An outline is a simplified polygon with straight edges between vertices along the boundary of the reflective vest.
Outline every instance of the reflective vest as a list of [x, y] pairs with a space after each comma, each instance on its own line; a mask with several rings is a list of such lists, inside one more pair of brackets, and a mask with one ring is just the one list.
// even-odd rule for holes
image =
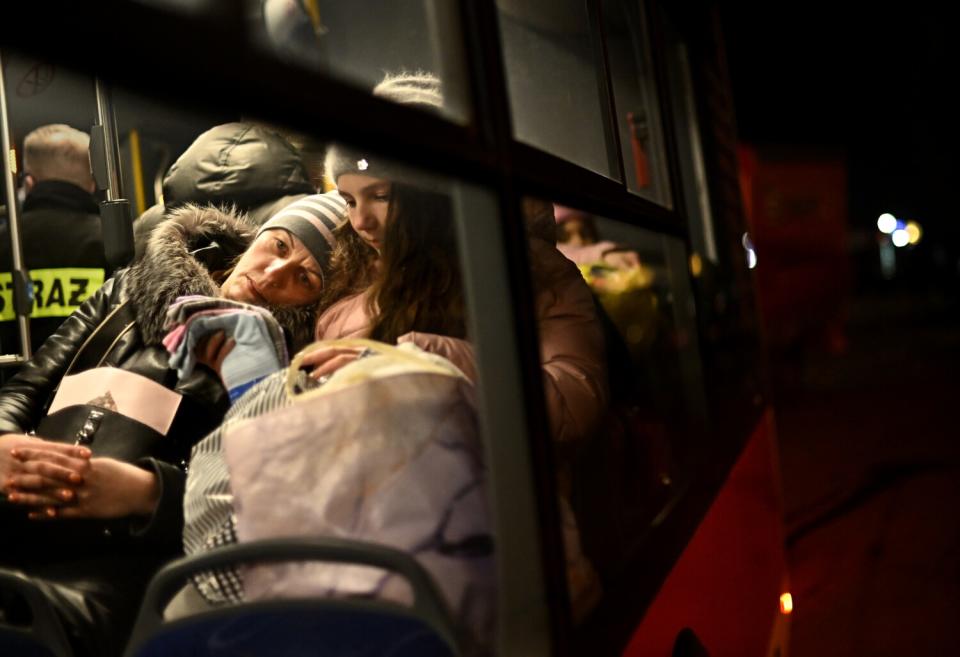
[[[34, 302], [31, 318], [67, 317], [77, 310], [81, 303], [96, 291], [104, 283], [105, 273], [102, 268], [48, 268], [30, 270], [29, 275], [33, 285]], [[14, 310], [12, 294], [12, 274], [3, 271], [0, 275], [0, 321], [10, 321], [16, 318]]]

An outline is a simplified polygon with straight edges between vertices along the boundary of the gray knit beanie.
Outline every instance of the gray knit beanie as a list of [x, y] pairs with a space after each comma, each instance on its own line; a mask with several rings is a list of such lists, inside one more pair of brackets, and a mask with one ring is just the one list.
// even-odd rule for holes
[[[371, 158], [368, 154], [341, 144], [332, 144], [328, 149], [325, 161], [325, 174], [335, 183], [343, 173], [356, 173], [398, 182], [408, 183], [415, 186], [432, 188], [440, 186], [438, 181], [432, 177], [421, 174], [416, 174], [407, 168], [390, 162], [381, 157]], [[374, 95], [398, 103], [417, 106], [428, 111], [438, 113], [444, 103], [439, 80], [434, 74], [423, 72], [403, 72], [395, 75], [388, 74], [373, 90]]]
[[411, 73], [403, 72], [393, 75], [387, 74], [383, 81], [376, 85], [373, 90], [373, 95], [381, 97], [398, 103], [419, 105], [431, 111], [437, 111], [443, 106], [443, 98], [440, 86], [440, 81], [434, 74], [420, 71]]
[[263, 224], [256, 235], [260, 236], [264, 231], [275, 229], [285, 229], [298, 238], [318, 263], [322, 274], [327, 270], [331, 253], [336, 244], [334, 231], [346, 221], [346, 203], [336, 191], [307, 196], [286, 206]]

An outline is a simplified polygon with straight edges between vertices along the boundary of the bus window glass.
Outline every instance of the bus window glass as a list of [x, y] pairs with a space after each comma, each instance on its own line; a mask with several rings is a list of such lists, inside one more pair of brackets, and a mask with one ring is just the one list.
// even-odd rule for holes
[[689, 264], [697, 302], [704, 370], [713, 426], [719, 434], [752, 420], [762, 400], [760, 344], [751, 268], [757, 264], [758, 255], [746, 234], [736, 150], [729, 134], [733, 120], [732, 107], [721, 86], [709, 81], [717, 79], [716, 62], [695, 49], [688, 47], [689, 37], [678, 28], [680, 24], [665, 15], [663, 26], [664, 59], [667, 69], [668, 89], [674, 114], [673, 127], [678, 156], [679, 194], [683, 201], [692, 251]]
[[575, 619], [581, 617], [600, 601], [602, 591], [614, 587], [654, 519], [687, 483], [703, 427], [704, 405], [694, 316], [684, 246], [679, 240], [563, 206], [529, 200], [526, 205], [541, 352], [544, 363], [544, 393], [553, 439], [569, 590]]
[[[454, 0], [366, 0], [361, 3], [347, 3], [334, 0], [247, 0], [247, 17], [256, 43], [295, 66], [321, 71], [368, 90], [382, 81], [385, 71], [406, 72], [431, 71], [441, 80], [444, 98], [442, 115], [461, 124], [470, 121], [468, 89], [460, 35], [462, 31], [457, 4]], [[411, 89], [411, 95], [425, 92]]]
[[[507, 463], [522, 463], [526, 450], [517, 359], [484, 378], [509, 395], [498, 400], [478, 388], [484, 361], [476, 362], [474, 345], [510, 343], [510, 321], [495, 313], [481, 321], [468, 305], [467, 266], [484, 274], [472, 277], [501, 303], [509, 292], [502, 246], [490, 245], [499, 231], [496, 198], [485, 190], [430, 172], [413, 169], [350, 144], [350, 136], [333, 140], [319, 156], [314, 139], [301, 131], [240, 116], [213, 117], [178, 111], [114, 88], [112, 94], [121, 142], [122, 194], [147, 206], [135, 222], [140, 258], [112, 282], [128, 292], [136, 327], [157, 363], [184, 357], [189, 334], [210, 319], [229, 332], [227, 300], [267, 306], [281, 327], [253, 346], [235, 330], [234, 341], [258, 376], [252, 382], [224, 364], [220, 374], [232, 400], [230, 422], [221, 418], [212, 433], [193, 436], [170, 468], [189, 463], [183, 534], [168, 542], [195, 556], [222, 544], [288, 536], [330, 537], [386, 545], [419, 561], [451, 611], [447, 637], [457, 637], [465, 654], [497, 654], [498, 610], [511, 608], [497, 597], [522, 590], [514, 625], [529, 624], [528, 604], [542, 586], [536, 543], [536, 520], [529, 466], [501, 476], [510, 488], [510, 515], [518, 528], [502, 546], [514, 554], [510, 584], [498, 587], [499, 542], [493, 525], [491, 455]], [[410, 586], [402, 576], [368, 568], [321, 563], [304, 566], [229, 569], [201, 576], [188, 585], [208, 604], [300, 596], [377, 598], [410, 605]], [[54, 81], [41, 94], [65, 113], [21, 111], [10, 127], [20, 143], [40, 119], [88, 127], [94, 122], [93, 81], [54, 68]], [[181, 289], [195, 290], [185, 271], [204, 279], [220, 297], [190, 315], [196, 296], [178, 300]], [[380, 635], [371, 634], [357, 653], [390, 652]], [[80, 239], [49, 234], [43, 245], [62, 244], [68, 257]], [[281, 287], [313, 296], [305, 304], [274, 296]], [[21, 58], [6, 69], [21, 78], [38, 63]], [[410, 88], [432, 87], [435, 108], [443, 100], [434, 82], [424, 74]], [[17, 566], [29, 574], [41, 564], [28, 558]], [[230, 494], [207, 494], [226, 478]], [[158, 175], [162, 192], [154, 196], [152, 181]], [[39, 160], [26, 169], [40, 178]], [[133, 597], [123, 602], [136, 609], [142, 601]], [[294, 366], [278, 368], [289, 353]], [[317, 339], [328, 347], [304, 347]], [[178, 302], [176, 320], [167, 311]], [[239, 317], [260, 316], [243, 309]], [[495, 419], [479, 417], [486, 408]]]
[[688, 48], [686, 44], [675, 31], [670, 22], [666, 20], [664, 29], [667, 45], [665, 51], [671, 100], [675, 113], [674, 126], [681, 180], [680, 187], [688, 220], [692, 248], [698, 258], [705, 258], [714, 267], [718, 262], [718, 255], [701, 137]]
[[616, 177], [617, 173], [611, 169], [603, 121], [606, 99], [602, 96], [597, 74], [597, 55], [584, 2], [577, 0], [498, 0], [497, 6], [514, 133], [516, 139], [607, 176]]
[[667, 207], [672, 206], [670, 186], [667, 171], [657, 90], [652, 72], [650, 50], [641, 3], [624, 0], [609, 0], [603, 3], [607, 58], [613, 88], [624, 169], [628, 189], [642, 196]]

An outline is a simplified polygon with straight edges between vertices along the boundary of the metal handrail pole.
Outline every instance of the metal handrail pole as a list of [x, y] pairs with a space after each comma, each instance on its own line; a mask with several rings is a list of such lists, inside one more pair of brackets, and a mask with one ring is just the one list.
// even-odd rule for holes
[[2, 133], [3, 169], [7, 200], [7, 212], [10, 235], [14, 283], [14, 306], [17, 317], [18, 327], [21, 343], [21, 356], [25, 362], [31, 357], [31, 347], [29, 317], [30, 308], [24, 303], [17, 303], [18, 294], [26, 293], [28, 298], [33, 296], [28, 289], [17, 291], [18, 273], [24, 271], [24, 280], [29, 282], [29, 277], [24, 270], [24, 262], [19, 225], [19, 210], [15, 178], [16, 168], [15, 152], [10, 140], [8, 109], [3, 56], [0, 52], [0, 133]]

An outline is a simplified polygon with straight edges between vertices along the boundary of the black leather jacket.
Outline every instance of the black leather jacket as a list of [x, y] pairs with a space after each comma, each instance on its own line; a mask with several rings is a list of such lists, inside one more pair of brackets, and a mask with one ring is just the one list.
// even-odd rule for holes
[[[182, 521], [182, 500], [186, 466], [192, 446], [218, 425], [229, 406], [228, 395], [216, 374], [202, 366], [180, 382], [168, 365], [169, 356], [162, 344], [165, 311], [180, 294], [217, 295], [218, 286], [204, 266], [189, 253], [217, 241], [229, 259], [243, 252], [253, 232], [251, 227], [217, 211], [187, 208], [155, 235], [143, 260], [119, 272], [90, 297], [51, 335], [37, 352], [0, 391], [0, 433], [27, 433], [35, 430], [53, 398], [57, 387], [84, 343], [107, 316], [123, 302], [130, 304], [136, 321], [111, 347], [101, 363], [139, 374], [183, 395], [173, 423], [158, 448], [137, 464], [157, 473], [162, 490], [160, 503], [152, 518], [128, 518], [123, 528], [109, 522], [118, 552], [142, 549], [174, 555], [180, 552]], [[42, 541], [25, 539], [20, 551], [26, 551], [34, 562], [46, 556], [55, 557], [60, 548]], [[111, 547], [100, 541], [90, 545], [76, 544], [76, 550], [100, 554]], [[9, 542], [0, 546], [0, 557], [19, 551]], [[69, 525], [67, 521], [57, 520], [50, 525]]]
[[[190, 294], [218, 295], [218, 286], [207, 269], [190, 254], [217, 243], [218, 262], [229, 262], [247, 247], [254, 228], [216, 211], [185, 205], [152, 233], [144, 257], [131, 267], [118, 272], [68, 318], [0, 392], [0, 432], [26, 433], [38, 427], [60, 382], [82, 345], [113, 309], [125, 302], [135, 311], [131, 328], [110, 348], [102, 364], [137, 373], [180, 393], [182, 398], [170, 429], [151, 455], [136, 462], [138, 466], [155, 471], [161, 486], [160, 502], [151, 518], [131, 517], [109, 522], [59, 519], [44, 523], [27, 520], [23, 510], [0, 500], [0, 566], [23, 569], [53, 603], [78, 654], [110, 657], [121, 653], [147, 581], [161, 564], [182, 552], [183, 496], [186, 463], [192, 446], [219, 424], [229, 405], [227, 393], [216, 374], [199, 365], [190, 377], [179, 382], [168, 366], [168, 355], [162, 345], [166, 309], [178, 296]], [[312, 327], [313, 314], [309, 307], [278, 314], [280, 324], [294, 336]]]
[[[124, 270], [110, 280], [65, 321], [34, 356], [0, 392], [0, 433], [26, 433], [34, 430], [46, 411], [59, 383], [79, 349], [96, 328], [128, 295], [128, 270]], [[152, 469], [160, 479], [162, 494], [156, 513], [147, 523], [138, 523], [130, 527], [134, 535], [165, 545], [174, 552], [179, 548], [182, 519], [181, 501], [183, 496], [184, 470], [192, 446], [218, 425], [229, 406], [227, 395], [219, 379], [210, 371], [198, 366], [191, 376], [170, 386], [183, 397], [175, 419], [167, 435], [163, 456], [144, 459], [139, 465]], [[135, 326], [121, 337], [102, 363], [139, 374], [156, 381], [162, 381], [170, 371], [167, 364], [169, 356], [161, 345], [144, 345], [139, 329]]]

